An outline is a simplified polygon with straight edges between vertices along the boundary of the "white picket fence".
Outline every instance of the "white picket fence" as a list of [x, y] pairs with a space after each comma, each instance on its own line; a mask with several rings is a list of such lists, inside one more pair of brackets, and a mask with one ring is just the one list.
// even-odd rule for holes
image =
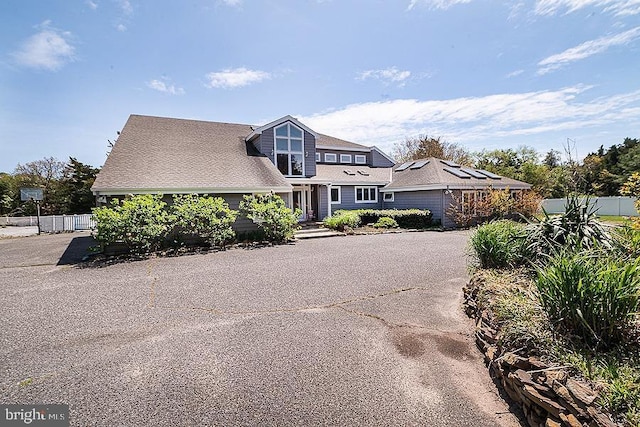
[[[83, 214], [79, 215], [49, 215], [40, 217], [41, 232], [59, 232], [68, 231], [89, 230], [94, 228], [96, 224], [91, 218], [91, 214]], [[0, 226], [37, 226], [37, 216], [19, 217], [12, 217], [4, 216], [0, 218]]]
[[[589, 199], [589, 203], [597, 210], [597, 215], [628, 216], [640, 216], [636, 210], [634, 204], [636, 199], [631, 197], [622, 197], [593, 197]], [[549, 213], [561, 213], [565, 211], [565, 207], [566, 199], [544, 199], [541, 206]], [[586, 198], [583, 198], [581, 203], [585, 204]]]

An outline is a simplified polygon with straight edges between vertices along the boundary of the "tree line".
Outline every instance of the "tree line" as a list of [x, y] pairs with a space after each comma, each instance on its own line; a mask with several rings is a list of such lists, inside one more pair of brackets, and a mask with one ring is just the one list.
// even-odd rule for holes
[[0, 172], [0, 215], [19, 216], [36, 215], [36, 205], [33, 201], [21, 202], [20, 188], [39, 188], [43, 190], [44, 198], [41, 204], [41, 215], [77, 214], [90, 213], [95, 204], [95, 198], [90, 190], [99, 169], [83, 163], [72, 157], [67, 161], [61, 161], [51, 157], [22, 164], [18, 164], [13, 173]]
[[570, 147], [565, 147], [565, 156], [558, 150], [549, 150], [543, 157], [533, 147], [523, 146], [516, 149], [506, 149], [484, 150], [475, 153], [466, 149], [459, 144], [445, 141], [440, 137], [422, 135], [394, 144], [392, 155], [400, 162], [429, 157], [434, 157], [485, 170], [507, 177], [530, 183], [535, 191], [545, 198], [562, 198], [571, 193], [599, 196], [621, 196], [621, 189], [634, 172], [640, 172], [640, 139], [625, 138], [621, 144], [615, 144], [606, 149], [602, 145], [596, 152], [588, 154], [581, 162], [572, 157]]

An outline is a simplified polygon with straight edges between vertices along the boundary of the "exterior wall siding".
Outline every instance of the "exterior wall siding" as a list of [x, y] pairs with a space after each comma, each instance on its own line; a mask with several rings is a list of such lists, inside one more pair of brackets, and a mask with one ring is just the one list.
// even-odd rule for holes
[[341, 204], [332, 204], [332, 212], [341, 209], [349, 210], [362, 209], [379, 209], [382, 205], [381, 200], [382, 194], [378, 190], [378, 201], [370, 203], [355, 203], [355, 186], [349, 186], [341, 185]]
[[[410, 209], [414, 208], [421, 209], [427, 209], [431, 211], [434, 221], [440, 221], [446, 227], [452, 227], [456, 224], [446, 216], [446, 211], [453, 201], [452, 195], [444, 195], [442, 190], [429, 190], [427, 191], [394, 192], [394, 202], [383, 202], [383, 209]], [[444, 201], [445, 219], [442, 222], [443, 214], [443, 203]]]
[[318, 188], [317, 194], [319, 198], [318, 201], [319, 210], [317, 218], [320, 220], [324, 219], [328, 214], [328, 203], [327, 186], [323, 185], [319, 185]]
[[274, 133], [273, 128], [263, 131], [259, 137], [261, 142], [258, 144], [258, 148], [262, 154], [266, 155], [271, 161], [271, 162], [275, 164], [274, 155]]
[[304, 131], [304, 139], [305, 173], [305, 177], [312, 177], [316, 175], [316, 164], [315, 160], [316, 144], [315, 137], [308, 132]]
[[394, 163], [390, 161], [376, 150], [375, 149], [371, 151], [371, 158], [372, 156], [371, 165], [373, 167], [391, 167], [395, 164]]

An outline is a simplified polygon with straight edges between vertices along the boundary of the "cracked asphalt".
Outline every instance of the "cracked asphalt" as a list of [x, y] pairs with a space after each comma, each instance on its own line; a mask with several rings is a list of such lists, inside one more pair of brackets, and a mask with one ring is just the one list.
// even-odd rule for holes
[[300, 241], [290, 245], [153, 259], [88, 268], [75, 265], [89, 242], [88, 234], [79, 233], [0, 240], [0, 397], [1, 403], [68, 403], [71, 410], [71, 426], [222, 426], [235, 425], [440, 426], [519, 426], [518, 422], [498, 395], [471, 337], [473, 326], [461, 311], [462, 287], [467, 279], [465, 251], [467, 232], [427, 232], [343, 237]]

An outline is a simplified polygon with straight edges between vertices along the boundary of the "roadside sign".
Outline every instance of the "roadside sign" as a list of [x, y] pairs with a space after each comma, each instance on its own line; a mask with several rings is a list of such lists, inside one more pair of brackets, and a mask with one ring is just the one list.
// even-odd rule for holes
[[42, 201], [43, 199], [43, 190], [39, 188], [21, 188], [20, 191], [21, 197], [21, 201], [27, 201], [31, 200], [38, 201]]

